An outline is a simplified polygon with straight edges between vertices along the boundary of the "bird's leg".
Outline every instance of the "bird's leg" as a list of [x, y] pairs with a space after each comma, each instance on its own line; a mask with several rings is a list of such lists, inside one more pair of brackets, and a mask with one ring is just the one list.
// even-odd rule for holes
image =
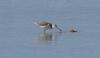
[[43, 32], [45, 33], [46, 31], [44, 28]]
[[43, 32], [46, 33], [48, 29], [44, 29]]

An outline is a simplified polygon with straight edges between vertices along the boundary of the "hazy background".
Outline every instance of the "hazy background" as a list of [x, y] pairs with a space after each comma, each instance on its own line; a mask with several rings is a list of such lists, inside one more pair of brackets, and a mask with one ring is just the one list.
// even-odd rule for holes
[[[100, 0], [0, 0], [0, 58], [100, 58]], [[46, 20], [55, 23], [59, 25], [59, 27], [63, 29], [64, 33], [61, 33], [61, 34], [57, 32], [44, 34], [41, 29], [40, 29], [36, 26], [32, 24], [32, 21], [40, 21], [42, 20]], [[79, 32], [75, 33], [68, 32], [68, 31], [72, 25], [75, 25]]]

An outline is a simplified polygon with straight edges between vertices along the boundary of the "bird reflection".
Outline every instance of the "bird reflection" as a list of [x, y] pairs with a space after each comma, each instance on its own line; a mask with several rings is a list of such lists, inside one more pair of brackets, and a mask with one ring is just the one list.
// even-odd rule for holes
[[61, 33], [57, 33], [49, 32], [43, 32], [39, 34], [38, 35], [36, 38], [33, 38], [33, 42], [36, 43], [41, 43], [39, 44], [44, 43], [42, 44], [54, 43], [55, 41]]

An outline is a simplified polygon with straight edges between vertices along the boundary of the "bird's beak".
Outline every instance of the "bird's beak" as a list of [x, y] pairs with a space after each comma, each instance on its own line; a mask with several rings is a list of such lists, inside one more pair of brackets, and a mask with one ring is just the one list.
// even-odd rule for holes
[[62, 28], [61, 30], [56, 24], [55, 27], [61, 32], [62, 32]]
[[56, 27], [61, 33], [62, 31], [60, 28]]

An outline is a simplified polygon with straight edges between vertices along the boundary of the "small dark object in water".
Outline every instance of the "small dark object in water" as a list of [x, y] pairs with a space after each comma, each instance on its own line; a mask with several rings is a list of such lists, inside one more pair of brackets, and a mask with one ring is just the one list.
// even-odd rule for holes
[[72, 25], [69, 30], [69, 32], [78, 32], [77, 28], [75, 27], [77, 26]]
[[79, 32], [77, 30], [73, 29], [71, 29], [70, 32]]

